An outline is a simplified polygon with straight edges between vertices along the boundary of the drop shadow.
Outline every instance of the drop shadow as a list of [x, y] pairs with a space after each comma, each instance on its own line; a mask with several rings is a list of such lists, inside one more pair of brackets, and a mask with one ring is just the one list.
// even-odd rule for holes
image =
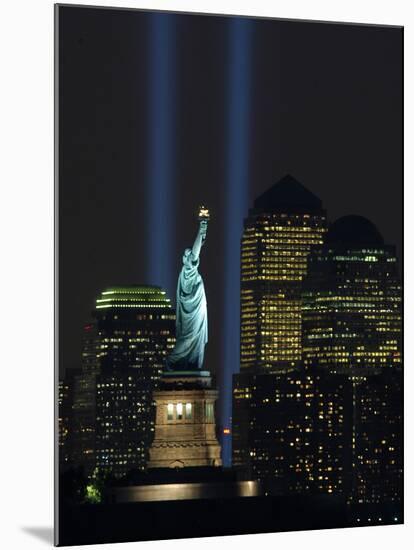
[[21, 527], [22, 531], [52, 546], [54, 541], [53, 538], [53, 527]]

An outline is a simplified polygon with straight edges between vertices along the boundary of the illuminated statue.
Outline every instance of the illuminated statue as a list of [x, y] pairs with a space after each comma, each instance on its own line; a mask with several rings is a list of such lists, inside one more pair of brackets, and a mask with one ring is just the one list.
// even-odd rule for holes
[[184, 251], [182, 268], [178, 280], [176, 300], [176, 341], [175, 348], [167, 359], [167, 369], [172, 370], [187, 370], [202, 369], [204, 357], [204, 349], [208, 339], [207, 316], [207, 304], [203, 281], [198, 271], [200, 260], [200, 252], [206, 238], [209, 213], [206, 208], [201, 207], [199, 211], [199, 229], [192, 248], [188, 248]]

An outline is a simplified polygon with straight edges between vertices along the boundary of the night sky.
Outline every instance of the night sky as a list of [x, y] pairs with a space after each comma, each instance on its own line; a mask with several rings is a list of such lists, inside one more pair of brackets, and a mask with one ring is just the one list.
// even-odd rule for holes
[[80, 366], [82, 325], [90, 319], [96, 295], [108, 285], [147, 283], [162, 285], [173, 300], [183, 250], [191, 245], [197, 231], [196, 210], [202, 202], [210, 208], [211, 219], [200, 265], [208, 299], [209, 333], [205, 367], [216, 373], [221, 392], [220, 420], [226, 426], [230, 412], [230, 375], [238, 366], [239, 301], [239, 247], [243, 220], [254, 199], [288, 172], [321, 198], [331, 221], [345, 214], [365, 215], [378, 226], [388, 244], [395, 244], [400, 256], [402, 239], [402, 29], [389, 27], [359, 26], [212, 16], [167, 14], [141, 11], [64, 7], [59, 10], [59, 334], [60, 370]]

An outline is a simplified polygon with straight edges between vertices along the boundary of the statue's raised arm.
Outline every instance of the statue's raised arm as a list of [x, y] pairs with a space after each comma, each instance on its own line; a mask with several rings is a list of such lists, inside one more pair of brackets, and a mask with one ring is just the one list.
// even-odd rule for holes
[[198, 233], [194, 242], [192, 249], [192, 254], [195, 260], [198, 260], [200, 253], [201, 248], [206, 238], [207, 232], [207, 220], [200, 220], [199, 228]]
[[167, 368], [177, 370], [193, 370], [202, 368], [204, 357], [204, 349], [207, 342], [207, 304], [203, 281], [198, 271], [201, 247], [205, 242], [209, 217], [209, 211], [202, 206], [199, 211], [199, 229], [192, 248], [184, 251], [182, 268], [178, 279], [176, 307], [176, 341], [175, 348], [167, 359]]

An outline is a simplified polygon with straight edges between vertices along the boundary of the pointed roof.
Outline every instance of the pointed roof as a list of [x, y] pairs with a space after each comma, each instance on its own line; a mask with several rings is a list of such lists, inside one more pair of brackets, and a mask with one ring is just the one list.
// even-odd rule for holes
[[322, 201], [307, 189], [303, 185], [290, 175], [288, 174], [257, 198], [254, 202], [254, 209], [263, 212], [284, 212], [288, 213], [293, 212], [309, 212], [322, 211]]

